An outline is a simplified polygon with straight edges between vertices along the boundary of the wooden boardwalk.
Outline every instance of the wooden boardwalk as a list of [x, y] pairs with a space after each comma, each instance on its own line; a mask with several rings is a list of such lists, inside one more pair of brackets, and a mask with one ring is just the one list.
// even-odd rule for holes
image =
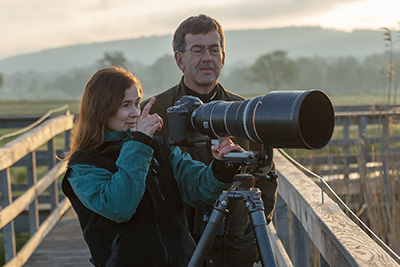
[[[67, 148], [70, 131], [73, 127], [74, 116], [66, 115], [48, 120], [0, 148], [0, 202], [2, 206], [0, 210], [0, 228], [3, 232], [6, 263], [6, 267], [33, 266], [92, 266], [89, 261], [90, 253], [83, 239], [81, 230], [75, 213], [65, 201], [59, 201], [58, 178], [65, 172], [66, 162], [55, 163], [56, 150], [55, 137], [64, 132], [64, 143]], [[274, 157], [279, 175], [278, 195], [280, 200], [275, 210], [274, 225], [278, 226], [274, 232], [270, 231], [275, 245], [276, 259], [279, 266], [312, 266], [308, 262], [310, 258], [319, 259], [322, 266], [400, 266], [396, 261], [400, 262], [400, 257], [388, 253], [345, 214], [326, 192], [281, 154], [277, 150]], [[31, 237], [25, 246], [16, 253], [14, 224], [18, 215], [28, 210]], [[24, 166], [27, 172], [27, 183], [24, 190], [20, 190], [12, 182], [10, 167]], [[51, 204], [52, 212], [43, 222], [39, 224], [39, 198], [46, 189], [49, 193], [47, 204]], [[35, 166], [48, 166], [49, 172], [38, 180]], [[13, 191], [27, 191], [17, 198], [13, 198]], [[309, 250], [311, 240], [315, 249]], [[39, 149], [47, 144], [47, 151]], [[363, 130], [366, 119], [361, 120]]]
[[90, 252], [83, 238], [76, 214], [71, 207], [63, 216], [54, 228], [43, 241], [26, 263], [24, 266], [31, 267], [40, 267], [47, 266], [45, 267], [68, 266], [81, 266], [79, 267], [94, 266], [89, 262], [90, 256]]
[[[71, 266], [88, 267], [93, 266], [89, 261], [90, 253], [82, 236], [77, 216], [71, 207], [60, 220], [51, 232], [46, 237], [34, 253], [24, 265], [24, 267], [42, 267]], [[254, 264], [254, 267], [260, 267], [262, 266], [261, 262]]]

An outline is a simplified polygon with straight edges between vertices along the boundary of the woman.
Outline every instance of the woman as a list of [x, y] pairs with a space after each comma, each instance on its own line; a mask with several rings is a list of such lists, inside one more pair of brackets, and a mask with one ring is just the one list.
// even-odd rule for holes
[[141, 84], [131, 73], [121, 68], [113, 68], [101, 69], [92, 76], [86, 86], [81, 102], [79, 119], [71, 143], [71, 150], [67, 156], [68, 168], [63, 180], [63, 190], [78, 215], [83, 234], [91, 252], [91, 262], [96, 266], [186, 266], [195, 248], [195, 244], [189, 233], [183, 206], [183, 201], [192, 206], [203, 204], [213, 204], [223, 190], [228, 189], [231, 185], [233, 175], [238, 171], [237, 167], [227, 167], [221, 159], [223, 155], [232, 151], [242, 149], [225, 138], [220, 145], [212, 146], [212, 152], [216, 159], [208, 167], [200, 162], [192, 160], [188, 154], [182, 154], [178, 147], [170, 147], [164, 138], [153, 136], [156, 131], [161, 129], [163, 122], [157, 114], [148, 114], [155, 98], [146, 105], [141, 115], [139, 104], [142, 93]]

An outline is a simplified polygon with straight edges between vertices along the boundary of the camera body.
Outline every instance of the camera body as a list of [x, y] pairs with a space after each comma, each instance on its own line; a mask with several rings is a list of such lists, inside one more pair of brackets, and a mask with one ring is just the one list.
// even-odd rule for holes
[[231, 137], [243, 137], [255, 143], [259, 143], [272, 148], [290, 148], [321, 149], [328, 143], [333, 133], [335, 116], [332, 104], [327, 95], [319, 90], [307, 90], [303, 91], [273, 91], [265, 95], [242, 101], [214, 101], [204, 104], [198, 97], [185, 95], [172, 107], [168, 108], [167, 113], [169, 124], [169, 141], [170, 145], [194, 146], [206, 143], [211, 139], [215, 139], [226, 136]]
[[167, 113], [169, 124], [169, 144], [173, 145], [186, 146], [199, 146], [205, 144], [211, 140], [207, 135], [204, 135], [199, 132], [193, 127], [191, 121], [192, 112], [204, 103], [198, 98], [193, 96], [185, 95], [179, 100], [174, 104], [176, 105], [167, 109]]

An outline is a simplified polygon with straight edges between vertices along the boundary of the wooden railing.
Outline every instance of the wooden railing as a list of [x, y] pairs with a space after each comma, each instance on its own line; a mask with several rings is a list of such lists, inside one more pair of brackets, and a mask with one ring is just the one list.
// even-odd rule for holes
[[[295, 166], [285, 158], [278, 151], [274, 151], [274, 157], [279, 177], [278, 195], [279, 195], [274, 216], [274, 225], [281, 241], [294, 266], [311, 266], [310, 261], [312, 253], [309, 249], [309, 241], [310, 239], [320, 254], [319, 261], [320, 266], [342, 267], [347, 266], [400, 266], [395, 260], [346, 215], [332, 199], [314, 182]], [[290, 262], [280, 262], [278, 266], [290, 266]]]
[[[368, 174], [380, 172], [379, 180], [386, 189], [390, 180], [389, 173], [397, 173], [400, 168], [400, 107], [393, 107], [382, 110], [344, 111], [336, 112], [335, 125], [335, 135], [329, 143], [326, 153], [322, 153], [316, 156], [294, 156], [301, 164], [317, 171], [320, 176], [329, 177], [330, 184], [340, 196], [354, 195], [360, 194], [361, 185], [360, 181], [365, 180]], [[372, 177], [364, 182], [370, 184], [377, 184]], [[350, 175], [355, 173], [361, 179], [349, 179]], [[341, 147], [341, 152], [327, 152], [331, 149], [336, 150]]]
[[[66, 170], [66, 163], [62, 162], [56, 163], [56, 156], [55, 137], [60, 134], [64, 133], [64, 145], [68, 146], [69, 133], [73, 126], [73, 115], [65, 115], [46, 120], [35, 128], [11, 141], [0, 148], [0, 183], [1, 193], [0, 228], [3, 232], [4, 238], [5, 258], [6, 266], [22, 266], [59, 219], [70, 206], [69, 200], [63, 198], [59, 201], [60, 197], [58, 187], [58, 177]], [[14, 223], [17, 217], [26, 210], [28, 215], [30, 238], [24, 246], [17, 253], [16, 248]], [[27, 180], [27, 187], [25, 192], [19, 196], [13, 196], [13, 193], [10, 174], [10, 167], [21, 165], [26, 166]], [[40, 208], [39, 201], [39, 197], [45, 191], [49, 191], [49, 203], [51, 207], [51, 213], [44, 221], [40, 223], [39, 216]], [[44, 154], [47, 159], [47, 164], [49, 171], [37, 181], [37, 153], [41, 159]], [[47, 150], [42, 152], [39, 148], [47, 143]]]
[[[382, 162], [385, 167], [391, 164], [399, 164], [396, 156], [400, 156], [400, 147], [398, 143], [400, 140], [400, 127], [398, 127], [400, 119], [400, 107], [394, 109], [373, 111], [351, 112], [336, 112], [335, 121], [335, 134], [329, 143], [328, 147], [339, 147], [343, 148], [343, 153], [337, 154], [333, 153], [310, 157], [295, 157], [299, 162], [306, 165], [323, 166], [331, 165], [335, 167], [330, 169], [322, 168], [319, 174], [323, 175], [336, 174], [340, 173], [347, 177], [351, 172], [364, 173], [376, 170], [382, 168], [379, 166], [368, 166], [364, 163], [371, 162]], [[370, 145], [374, 145], [374, 151], [368, 150]], [[350, 167], [351, 164], [357, 164], [357, 167]], [[386, 177], [387, 172], [383, 173]]]
[[[274, 156], [279, 178], [278, 197], [273, 224], [269, 225], [271, 239], [279, 266], [311, 266], [310, 262], [313, 252], [309, 250], [309, 239], [318, 251], [320, 266], [400, 266], [394, 259], [349, 218], [327, 194], [322, 192], [320, 187], [285, 158], [276, 150]], [[70, 203], [63, 197], [59, 203], [57, 179], [65, 170], [65, 162], [56, 163], [54, 138], [64, 132], [66, 141], [73, 124], [73, 116], [66, 115], [50, 119], [28, 132], [0, 148], [0, 180], [2, 207], [0, 211], [0, 227], [3, 231], [5, 240], [6, 266], [22, 266], [66, 210], [70, 207]], [[27, 190], [13, 201], [10, 178], [10, 168], [22, 161], [26, 161], [28, 184]], [[29, 240], [20, 251], [16, 253], [14, 233], [14, 219], [26, 209], [28, 210], [29, 226], [31, 236]], [[38, 149], [47, 143], [49, 172], [37, 181], [36, 176], [36, 154], [42, 153]], [[40, 224], [38, 216], [39, 211], [38, 198], [46, 189], [50, 192], [51, 213], [45, 221]]]

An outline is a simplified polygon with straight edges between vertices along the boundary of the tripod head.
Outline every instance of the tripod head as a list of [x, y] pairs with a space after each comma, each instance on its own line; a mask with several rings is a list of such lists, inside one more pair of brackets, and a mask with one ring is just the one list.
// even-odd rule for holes
[[[223, 160], [228, 166], [235, 165], [241, 165], [240, 172], [234, 176], [234, 180], [233, 189], [241, 190], [245, 190], [247, 191], [254, 187], [256, 183], [256, 179], [253, 174], [257, 171], [258, 168], [267, 166], [271, 169], [272, 165], [273, 155], [273, 148], [266, 148], [266, 150], [262, 144], [260, 151], [251, 151], [231, 152], [223, 156]], [[275, 173], [270, 171], [267, 176], [271, 176], [276, 175]], [[268, 179], [273, 177], [267, 177]]]
[[253, 227], [263, 266], [269, 266], [276, 267], [275, 259], [269, 237], [266, 220], [264, 212], [264, 205], [261, 196], [261, 191], [255, 187], [256, 178], [254, 177], [255, 173], [259, 167], [269, 166], [269, 172], [266, 179], [270, 176], [276, 175], [272, 169], [273, 163], [272, 147], [265, 150], [263, 146], [260, 151], [253, 151], [233, 152], [226, 154], [223, 158], [226, 164], [240, 164], [241, 168], [241, 172], [235, 175], [233, 187], [222, 193], [214, 205], [214, 209], [208, 222], [204, 232], [201, 237], [188, 266], [193, 267], [202, 266], [212, 242], [221, 226], [225, 216], [229, 211], [229, 204], [230, 200], [243, 200], [250, 216]]

